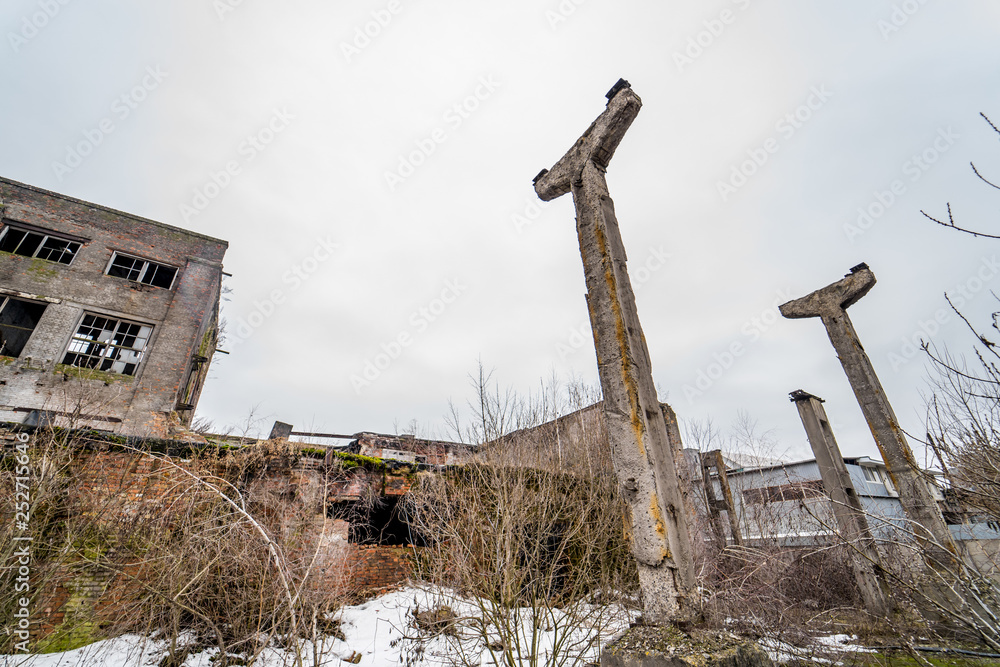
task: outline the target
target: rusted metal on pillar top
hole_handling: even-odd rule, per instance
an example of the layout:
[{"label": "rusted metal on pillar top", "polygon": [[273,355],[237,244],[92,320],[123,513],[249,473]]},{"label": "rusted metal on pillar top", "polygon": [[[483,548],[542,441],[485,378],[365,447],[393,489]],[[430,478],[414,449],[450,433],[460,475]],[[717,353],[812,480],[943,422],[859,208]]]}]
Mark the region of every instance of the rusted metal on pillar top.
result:
[{"label": "rusted metal on pillar top", "polygon": [[790,400],[795,403],[817,463],[825,490],[832,502],[832,508],[838,527],[840,538],[850,545],[849,553],[852,569],[859,592],[869,612],[878,615],[889,615],[894,609],[888,580],[864,511],[822,405],[823,399],[802,390],[790,392]]},{"label": "rusted metal on pillar top", "polygon": [[806,296],[783,304],[778,308],[784,317],[792,319],[819,317],[824,324],[886,465],[889,473],[898,490],[902,507],[908,518],[927,531],[928,535],[917,535],[932,557],[940,563],[950,563],[957,551],[952,536],[918,466],[881,384],[853,326],[846,310],[867,294],[877,281],[867,264],[862,263],[852,268],[844,278]]},{"label": "rusted metal on pillar top", "polygon": [[644,604],[644,615],[650,622],[693,620],[696,590],[693,559],[687,522],[690,515],[676,471],[672,441],[653,383],[649,359],[626,266],[626,255],[604,173],[610,160],[641,107],[641,100],[622,79],[609,91],[606,109],[551,169],[540,172],[533,182],[537,194],[544,201],[572,192],[577,215],[576,223],[587,286],[587,299],[604,399],[605,421],[615,470],[629,509],[627,517],[630,526],[632,551],[637,563]]}]

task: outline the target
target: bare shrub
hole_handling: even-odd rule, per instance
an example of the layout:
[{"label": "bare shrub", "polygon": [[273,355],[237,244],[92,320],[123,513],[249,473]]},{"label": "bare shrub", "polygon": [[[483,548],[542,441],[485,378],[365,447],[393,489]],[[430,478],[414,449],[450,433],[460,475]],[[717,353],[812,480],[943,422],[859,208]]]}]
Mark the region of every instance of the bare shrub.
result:
[{"label": "bare shrub", "polygon": [[[289,648],[300,666],[307,658],[301,639],[311,640],[315,652],[321,638],[335,629],[331,618],[349,592],[343,586],[341,555],[331,537],[325,511],[326,487],[343,473],[336,461],[303,466],[301,452],[286,443],[266,442],[227,452],[214,448],[184,453],[185,459],[161,455],[120,442],[111,444],[82,432],[38,430],[32,438],[43,449],[33,457],[39,462],[32,527],[38,534],[34,546],[38,573],[50,571],[69,579],[83,572],[100,573],[108,587],[92,620],[102,622],[101,634],[112,635],[128,632],[151,634],[170,640],[170,661],[179,665],[191,648],[213,646],[219,650],[218,664],[227,664],[234,653],[252,659],[268,644],[275,641]],[[35,588],[46,588],[41,578]],[[314,652],[314,664],[322,657]]]},{"label": "bare shrub", "polygon": [[819,612],[835,609],[852,609],[858,606],[858,598],[843,549],[789,548],[772,543],[752,546],[729,547],[704,562],[703,579],[707,594],[705,605],[706,618],[711,625],[728,628],[750,636],[766,636],[788,641],[797,639],[819,629],[811,623]]},{"label": "bare shrub", "polygon": [[494,435],[466,465],[438,474],[422,474],[405,501],[410,522],[428,543],[420,562],[420,576],[444,589],[439,604],[458,616],[448,619],[448,636],[453,664],[479,664],[481,651],[489,654],[495,663],[513,666],[522,664],[577,665],[607,638],[608,629],[622,622],[621,608],[613,603],[638,593],[637,574],[624,537],[624,508],[602,433],[592,429],[576,440],[557,442],[548,431],[516,431],[550,416],[547,401],[523,399],[488,386],[489,374],[480,372],[477,381],[479,412],[474,433]]},{"label": "bare shrub", "polygon": [[[64,522],[69,513],[67,498],[68,471],[73,459],[72,454],[58,434],[50,430],[33,438],[22,434],[23,442],[12,432],[4,445],[0,468],[0,554],[4,566],[0,571],[0,589],[11,594],[0,596],[0,614],[6,624],[0,633],[0,653],[11,653],[18,638],[14,631],[17,621],[14,616],[18,600],[23,597],[36,600],[38,590],[46,587],[59,577],[61,557],[64,551]],[[24,547],[29,551],[30,588],[25,588],[25,582],[17,580]],[[27,507],[18,505],[26,501],[15,492],[21,489],[15,481],[27,478],[28,496]],[[26,531],[15,520],[15,510],[29,517]],[[15,449],[16,442],[28,445],[23,456]]]}]

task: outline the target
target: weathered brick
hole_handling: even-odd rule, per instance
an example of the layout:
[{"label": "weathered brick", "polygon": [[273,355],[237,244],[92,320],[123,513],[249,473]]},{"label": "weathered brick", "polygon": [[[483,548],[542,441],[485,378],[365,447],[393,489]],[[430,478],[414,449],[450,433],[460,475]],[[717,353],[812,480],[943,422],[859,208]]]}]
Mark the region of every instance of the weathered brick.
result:
[{"label": "weathered brick", "polygon": [[[30,410],[47,410],[63,413],[81,412],[98,419],[81,419],[78,424],[134,435],[168,436],[176,420],[169,416],[176,412],[181,422],[189,422],[193,409],[177,409],[197,402],[215,346],[223,259],[228,242],[0,178],[0,209],[4,223],[19,223],[87,239],[70,265],[0,252],[0,296],[30,295],[51,301],[18,358],[0,357],[0,420],[23,421]],[[153,326],[152,337],[135,377],[109,374],[88,379],[61,367],[67,346],[86,312]],[[179,268],[172,289],[157,288],[104,274],[115,251]]]}]

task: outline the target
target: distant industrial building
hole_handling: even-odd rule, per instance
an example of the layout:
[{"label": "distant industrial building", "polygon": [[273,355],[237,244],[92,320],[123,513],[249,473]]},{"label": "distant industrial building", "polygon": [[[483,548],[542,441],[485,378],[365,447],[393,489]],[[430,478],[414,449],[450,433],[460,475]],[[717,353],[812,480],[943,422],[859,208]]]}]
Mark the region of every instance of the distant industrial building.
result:
[{"label": "distant industrial building", "polygon": [[[760,540],[775,541],[785,546],[802,546],[833,542],[837,528],[830,499],[825,493],[816,459],[793,462],[779,462],[745,466],[737,455],[724,454],[736,514],[744,541],[754,542]],[[905,538],[906,520],[899,497],[884,463],[867,457],[847,457],[844,461],[874,537],[879,541]],[[1000,541],[1000,526],[966,511],[939,479],[940,485],[930,485],[955,539],[963,542],[971,540]],[[713,483],[719,489],[717,478]]]}]

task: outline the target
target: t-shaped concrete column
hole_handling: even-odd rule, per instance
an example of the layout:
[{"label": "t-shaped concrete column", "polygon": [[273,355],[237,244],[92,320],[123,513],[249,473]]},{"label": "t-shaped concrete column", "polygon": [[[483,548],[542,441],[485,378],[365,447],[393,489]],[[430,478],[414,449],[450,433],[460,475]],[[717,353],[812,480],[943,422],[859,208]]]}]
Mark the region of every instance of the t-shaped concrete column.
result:
[{"label": "t-shaped concrete column", "polygon": [[790,395],[797,408],[819,468],[824,487],[832,502],[832,507],[840,535],[848,544],[853,572],[860,593],[869,612],[879,615],[888,615],[893,609],[888,581],[865,514],[834,436],[820,398],[798,389]]},{"label": "t-shaped concrete column", "polygon": [[695,574],[687,521],[689,515],[675,469],[674,457],[653,382],[649,359],[626,266],[626,255],[604,173],[612,155],[641,107],[641,100],[622,79],[609,91],[607,108],[551,170],[543,170],[534,181],[536,194],[545,202],[572,191],[577,213],[577,229],[588,291],[587,297],[603,393],[607,429],[615,470],[629,508],[632,550],[637,562],[647,622],[689,621],[694,615]]},{"label": "t-shaped concrete column", "polygon": [[877,280],[866,264],[860,264],[841,280],[801,298],[781,305],[780,312],[785,318],[821,318],[867,421],[890,475],[898,490],[902,507],[927,555],[942,565],[953,563],[957,551],[953,539],[937,504],[920,472],[890,404],[846,311],[872,288]]}]

